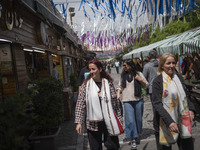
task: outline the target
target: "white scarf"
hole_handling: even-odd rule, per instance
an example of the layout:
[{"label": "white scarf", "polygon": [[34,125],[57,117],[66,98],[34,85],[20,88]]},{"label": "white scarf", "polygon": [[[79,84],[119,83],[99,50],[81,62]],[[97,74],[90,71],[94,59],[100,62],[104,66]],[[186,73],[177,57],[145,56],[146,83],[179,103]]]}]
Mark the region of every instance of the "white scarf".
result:
[{"label": "white scarf", "polygon": [[171,132],[162,119],[160,119],[159,136],[160,140],[160,144],[165,145],[170,145],[176,143],[177,140],[179,135],[179,133],[182,138],[190,138],[192,133],[191,132],[191,124],[187,99],[185,92],[181,83],[177,75],[175,73],[172,79],[170,76],[169,76],[164,72],[162,72],[163,80],[163,90],[162,101],[164,109],[169,113],[172,118],[178,125],[179,131],[180,133]]},{"label": "white scarf", "polygon": [[[88,81],[86,87],[86,102],[87,116],[87,120],[91,121],[90,122],[94,121],[95,122],[103,121],[104,119],[108,132],[112,135],[118,135],[121,133],[119,128],[117,118],[112,107],[111,100],[110,89],[109,84],[107,79],[103,78],[102,81],[102,86],[101,91],[98,87],[92,78],[89,80]],[[101,105],[100,102],[99,95],[102,97],[101,101]]]}]

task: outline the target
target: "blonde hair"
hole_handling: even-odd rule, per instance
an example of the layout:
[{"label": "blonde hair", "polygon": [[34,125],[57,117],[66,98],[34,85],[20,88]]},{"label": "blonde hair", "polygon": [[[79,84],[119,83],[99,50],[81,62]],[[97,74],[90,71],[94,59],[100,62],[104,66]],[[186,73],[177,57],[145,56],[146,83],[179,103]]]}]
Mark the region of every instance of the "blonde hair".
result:
[{"label": "blonde hair", "polygon": [[168,57],[173,57],[175,60],[176,62],[176,58],[175,55],[169,52],[164,53],[162,56],[161,56],[158,68],[158,74],[161,74],[163,70],[164,63],[165,63]]}]

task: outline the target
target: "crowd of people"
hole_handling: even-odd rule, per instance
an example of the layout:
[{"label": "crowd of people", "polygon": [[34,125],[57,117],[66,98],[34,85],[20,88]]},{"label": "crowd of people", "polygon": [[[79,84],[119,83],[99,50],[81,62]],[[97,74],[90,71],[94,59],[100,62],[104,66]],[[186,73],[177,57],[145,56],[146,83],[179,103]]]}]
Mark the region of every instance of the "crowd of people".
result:
[{"label": "crowd of people", "polygon": [[[143,99],[147,90],[149,94],[153,109],[153,124],[155,132],[157,150],[172,150],[172,144],[178,143],[177,144],[180,150],[194,150],[191,128],[191,122],[195,116],[195,108],[189,98],[184,85],[182,76],[176,72],[176,57],[170,53],[165,53],[158,59],[156,50],[152,50],[142,63],[138,58],[134,62],[132,59],[121,62],[119,61],[103,63],[96,59],[89,60],[85,70],[81,71],[79,79],[79,96],[76,104],[75,115],[76,130],[78,134],[81,134],[84,122],[86,122],[86,126],[88,135],[89,143],[91,150],[102,150],[102,141],[108,150],[118,150],[120,146],[118,136],[124,132],[126,137],[122,142],[129,142],[131,145],[131,149],[137,149],[137,145],[140,144],[140,137],[142,133],[142,124],[144,100]],[[116,67],[116,72],[119,73],[119,67],[123,64],[123,69],[119,81],[118,86],[115,88],[113,84],[113,80],[111,76],[111,67]],[[87,76],[83,75],[87,72]]]}]

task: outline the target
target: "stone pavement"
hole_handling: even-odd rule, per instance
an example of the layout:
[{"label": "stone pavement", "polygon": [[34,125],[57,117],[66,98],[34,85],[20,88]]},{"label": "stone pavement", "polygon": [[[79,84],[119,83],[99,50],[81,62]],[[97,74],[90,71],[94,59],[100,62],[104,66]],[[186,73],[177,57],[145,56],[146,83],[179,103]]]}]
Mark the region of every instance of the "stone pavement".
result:
[{"label": "stone pavement", "polygon": [[78,136],[75,129],[76,127],[75,123],[74,122],[74,107],[73,109],[72,115],[70,119],[71,120],[65,120],[61,126],[61,130],[58,136],[55,141],[57,146],[57,150],[76,150],[77,144],[77,138]]},{"label": "stone pavement", "polygon": [[[89,147],[86,129],[84,127],[83,132],[81,136],[77,134],[75,130],[74,117],[74,108],[73,110],[73,114],[70,120],[64,122],[61,126],[61,131],[56,141],[57,146],[57,150],[87,150],[91,149]],[[153,117],[152,106],[148,95],[144,99],[144,105],[143,124],[143,128],[141,138],[141,142],[137,149],[140,150],[156,150],[156,146],[154,133],[153,126]],[[199,104],[196,103],[195,105],[197,108],[198,112],[197,113],[198,117],[197,115],[196,127],[192,127],[193,136],[194,140],[195,150],[198,150],[200,146],[200,142],[196,142],[200,140],[200,120],[199,113],[200,109]],[[127,143],[123,143],[123,139],[125,138],[125,133],[123,133],[123,134],[119,136],[120,146],[120,150],[129,150],[131,146]],[[114,80],[114,84],[116,88],[117,87],[118,81],[121,75],[116,73],[116,72],[115,68],[112,68],[111,75]],[[178,150],[177,145],[174,145],[172,149],[174,150]],[[120,73],[121,73],[122,68],[120,68]],[[107,148],[103,147],[104,150]]]}]

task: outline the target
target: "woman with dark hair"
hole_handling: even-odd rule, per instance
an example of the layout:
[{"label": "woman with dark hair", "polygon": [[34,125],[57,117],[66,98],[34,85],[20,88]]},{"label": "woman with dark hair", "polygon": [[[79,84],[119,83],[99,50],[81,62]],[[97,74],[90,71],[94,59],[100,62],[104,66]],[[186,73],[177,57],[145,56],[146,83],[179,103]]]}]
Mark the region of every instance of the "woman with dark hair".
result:
[{"label": "woman with dark hair", "polygon": [[158,71],[159,75],[154,79],[152,87],[152,99],[153,105],[155,109],[155,113],[153,121],[155,132],[157,148],[159,150],[172,150],[172,144],[178,143],[179,150],[194,150],[191,128],[191,121],[194,119],[195,109],[192,103],[188,98],[185,88],[184,83],[182,76],[176,73],[175,69],[176,63],[176,59],[174,54],[168,53],[164,53],[160,59],[160,62],[158,67]]},{"label": "woman with dark hair", "polygon": [[82,129],[82,125],[84,121],[84,115],[86,112],[86,124],[89,142],[91,150],[102,150],[102,133],[104,136],[104,145],[110,150],[116,150],[120,148],[119,144],[118,135],[123,133],[122,125],[123,127],[122,109],[120,103],[117,99],[116,92],[113,83],[113,79],[109,75],[103,68],[103,66],[100,61],[94,59],[89,62],[89,66],[90,74],[87,78],[83,83],[79,94],[76,106],[75,115],[76,130],[78,134],[81,134]]},{"label": "woman with dark hair", "polygon": [[117,90],[117,99],[120,99],[120,94],[122,91],[122,96],[121,101],[122,101],[124,105],[125,117],[125,129],[126,137],[124,140],[124,142],[128,141],[132,141],[131,147],[132,149],[136,149],[136,144],[139,144],[140,135],[142,131],[142,126],[143,106],[144,102],[143,100],[141,88],[142,86],[146,88],[146,87],[148,83],[142,73],[137,70],[136,69],[135,65],[132,60],[125,60],[123,64],[123,69]]}]

